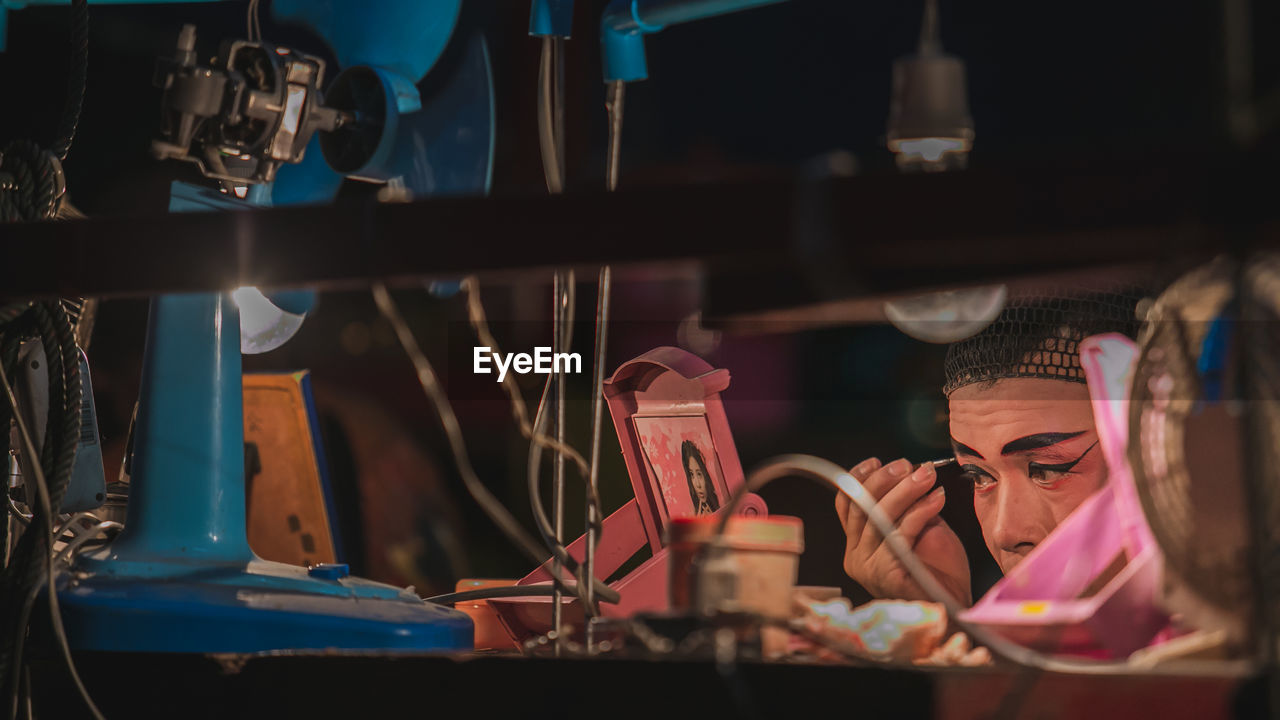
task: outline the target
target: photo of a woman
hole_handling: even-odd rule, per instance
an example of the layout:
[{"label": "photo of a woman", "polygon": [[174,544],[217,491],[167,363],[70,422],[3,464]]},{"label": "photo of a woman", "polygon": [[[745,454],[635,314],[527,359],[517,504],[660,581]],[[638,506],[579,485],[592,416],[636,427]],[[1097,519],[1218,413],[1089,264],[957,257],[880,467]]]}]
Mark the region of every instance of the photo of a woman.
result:
[{"label": "photo of a woman", "polygon": [[696,515],[712,514],[719,509],[718,499],[711,482],[702,453],[692,441],[686,439],[681,446],[683,462]]},{"label": "photo of a woman", "polygon": [[702,416],[648,416],[634,418],[635,427],[657,491],[665,518],[690,517],[715,513],[729,493],[706,418]]}]

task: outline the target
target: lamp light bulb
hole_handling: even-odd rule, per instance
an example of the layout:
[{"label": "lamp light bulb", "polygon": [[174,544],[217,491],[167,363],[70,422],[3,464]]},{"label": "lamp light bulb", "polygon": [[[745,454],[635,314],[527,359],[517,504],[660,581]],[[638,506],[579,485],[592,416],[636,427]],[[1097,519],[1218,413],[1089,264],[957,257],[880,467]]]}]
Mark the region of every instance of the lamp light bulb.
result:
[{"label": "lamp light bulb", "polygon": [[913,338],[932,343],[947,343],[956,342],[976,334],[991,324],[1005,307],[1009,291],[1004,284],[935,292],[887,301],[884,306],[885,317],[897,328]]},{"label": "lamp light bulb", "polygon": [[900,167],[920,165],[923,170],[942,170],[952,166],[963,166],[963,155],[969,151],[971,145],[967,139],[956,137],[927,137],[923,138],[903,139],[890,141],[889,147],[894,153]]},{"label": "lamp light bulb", "polygon": [[284,311],[271,302],[257,287],[243,286],[232,292],[232,298],[240,311],[241,352],[247,354],[260,354],[278,348],[290,339],[298,331],[306,317],[306,313],[298,314]]}]

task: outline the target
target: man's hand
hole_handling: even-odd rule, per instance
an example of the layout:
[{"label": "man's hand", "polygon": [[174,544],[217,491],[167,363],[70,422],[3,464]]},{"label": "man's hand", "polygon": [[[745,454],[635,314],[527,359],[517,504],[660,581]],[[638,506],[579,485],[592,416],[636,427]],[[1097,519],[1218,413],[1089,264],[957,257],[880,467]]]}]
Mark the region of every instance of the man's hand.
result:
[{"label": "man's hand", "polygon": [[[964,606],[972,604],[968,561],[960,540],[938,515],[946,501],[942,487],[930,492],[937,474],[932,464],[926,463],[912,473],[912,464],[903,458],[883,467],[876,458],[861,463],[849,472],[863,484],[885,513],[896,525],[905,541],[957,602]],[[837,493],[836,510],[847,536],[844,566],[846,573],[876,598],[932,600],[910,576],[884,541],[883,537],[868,521],[866,515],[843,494]]]}]

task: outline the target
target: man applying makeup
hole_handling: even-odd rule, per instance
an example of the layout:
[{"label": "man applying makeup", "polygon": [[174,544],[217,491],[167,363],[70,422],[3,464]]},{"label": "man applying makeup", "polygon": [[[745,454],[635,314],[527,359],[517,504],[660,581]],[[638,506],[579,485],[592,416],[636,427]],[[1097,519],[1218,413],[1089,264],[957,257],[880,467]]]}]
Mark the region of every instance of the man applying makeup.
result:
[{"label": "man applying makeup", "polygon": [[[973,484],[974,508],[986,545],[1003,572],[1008,573],[1087,497],[1106,484],[1107,468],[1101,452],[1078,350],[1081,339],[1108,331],[1136,335],[1136,293],[1012,300],[996,321],[983,332],[949,347],[945,364],[951,445],[965,478]],[[946,501],[944,490],[935,486],[936,470],[931,462],[917,467],[903,458],[885,464],[873,457],[855,466],[851,471],[870,491],[935,577],[961,604],[972,604],[969,564],[960,540],[938,515]],[[847,538],[843,569],[876,598],[929,600],[900,564],[860,510],[839,494],[835,506]]]}]

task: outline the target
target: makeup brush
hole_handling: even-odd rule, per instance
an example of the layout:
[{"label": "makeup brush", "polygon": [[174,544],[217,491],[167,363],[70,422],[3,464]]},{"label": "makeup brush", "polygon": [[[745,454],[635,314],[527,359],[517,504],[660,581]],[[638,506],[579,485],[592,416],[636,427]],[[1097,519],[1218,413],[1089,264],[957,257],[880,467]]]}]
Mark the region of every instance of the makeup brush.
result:
[{"label": "makeup brush", "polygon": [[944,458],[927,461],[918,464],[914,467],[917,469],[927,464],[932,464],[935,469],[947,466],[957,462],[956,458],[953,456]]},{"label": "makeup brush", "polygon": [[[933,465],[935,470],[955,464],[957,460],[954,456],[926,461],[919,463],[914,466],[913,471],[918,469],[926,465]],[[934,487],[929,491],[932,492],[942,485],[940,477],[935,476],[935,482]]]}]

